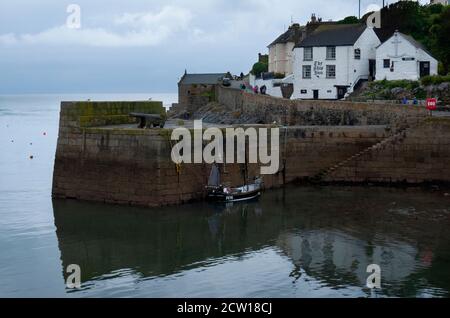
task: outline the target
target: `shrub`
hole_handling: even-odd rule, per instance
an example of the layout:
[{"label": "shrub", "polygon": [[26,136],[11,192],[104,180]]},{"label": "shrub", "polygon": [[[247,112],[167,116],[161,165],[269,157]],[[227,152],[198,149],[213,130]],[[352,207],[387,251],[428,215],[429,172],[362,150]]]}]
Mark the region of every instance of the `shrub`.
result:
[{"label": "shrub", "polygon": [[417,81],[403,80],[397,80],[389,81],[385,79],[384,80],[372,82],[375,87],[380,87],[386,89],[391,89],[401,87],[399,88],[409,89],[413,89],[418,88],[421,84]]},{"label": "shrub", "polygon": [[438,65],[438,74],[441,75],[446,75],[445,70],[444,64],[441,62],[439,62]]},{"label": "shrub", "polygon": [[426,86],[431,85],[438,85],[444,82],[450,82],[450,75],[440,76],[442,75],[435,75],[433,76],[426,76],[421,79],[421,81],[422,85]]},{"label": "shrub", "polygon": [[341,24],[355,24],[360,22],[358,18],[355,16],[348,16],[342,20],[341,20],[336,23]]},{"label": "shrub", "polygon": [[415,97],[418,99],[423,100],[427,98],[427,93],[423,88],[419,88],[416,90]]},{"label": "shrub", "polygon": [[203,97],[208,97],[210,102],[213,101],[215,101],[215,91],[206,91],[208,92],[204,92],[200,95]]},{"label": "shrub", "polygon": [[259,62],[258,62],[254,64],[252,70],[251,69],[251,74],[256,76],[257,77],[258,77],[262,74],[260,73],[264,73],[268,71],[268,64],[263,63]]}]

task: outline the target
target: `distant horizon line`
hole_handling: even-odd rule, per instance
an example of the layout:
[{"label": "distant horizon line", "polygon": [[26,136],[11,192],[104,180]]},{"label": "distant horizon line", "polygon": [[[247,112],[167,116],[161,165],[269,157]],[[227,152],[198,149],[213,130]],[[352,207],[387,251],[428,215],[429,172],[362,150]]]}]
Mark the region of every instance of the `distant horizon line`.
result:
[{"label": "distant horizon line", "polygon": [[5,96],[27,95],[82,95],[80,94],[86,95],[90,94],[95,95],[108,95],[106,94],[115,95],[133,95],[131,94],[141,95],[150,94],[148,95],[154,94],[167,95],[178,94],[178,92],[33,92],[11,93],[4,93],[0,92],[0,95]]}]

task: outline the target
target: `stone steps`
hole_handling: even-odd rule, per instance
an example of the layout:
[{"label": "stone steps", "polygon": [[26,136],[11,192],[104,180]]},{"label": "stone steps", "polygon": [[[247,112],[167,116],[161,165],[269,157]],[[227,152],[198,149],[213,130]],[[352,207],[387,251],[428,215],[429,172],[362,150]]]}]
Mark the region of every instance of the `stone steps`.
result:
[{"label": "stone steps", "polygon": [[343,167],[354,160],[359,158],[366,154],[383,148],[389,143],[393,143],[398,141],[402,141],[406,137],[407,131],[420,125],[420,122],[415,125],[411,127],[412,126],[407,126],[403,127],[393,135],[392,135],[369,147],[336,164],[326,169],[321,171],[310,180],[314,183],[318,183],[322,181],[325,177]]}]

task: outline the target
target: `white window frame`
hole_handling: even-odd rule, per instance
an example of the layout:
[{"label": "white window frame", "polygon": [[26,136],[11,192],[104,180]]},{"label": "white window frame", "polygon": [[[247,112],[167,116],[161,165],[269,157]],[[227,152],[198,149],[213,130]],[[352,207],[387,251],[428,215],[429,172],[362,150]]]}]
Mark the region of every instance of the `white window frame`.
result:
[{"label": "white window frame", "polygon": [[[336,77],[336,65],[326,65],[326,78],[329,79],[335,79]],[[329,68],[332,68],[330,67],[334,67],[334,76],[330,76],[330,72]]]},{"label": "white window frame", "polygon": [[327,46],[326,49],[326,60],[336,60],[336,46]]},{"label": "white window frame", "polygon": [[[310,65],[303,65],[302,68],[302,78],[305,79],[311,79],[312,77],[312,66]],[[308,73],[304,70],[306,69],[309,68],[309,74],[308,78],[306,75]]]},{"label": "white window frame", "polygon": [[[304,61],[312,61],[313,59],[313,47],[304,47],[303,50],[303,57]],[[307,55],[307,51],[311,53]]]}]

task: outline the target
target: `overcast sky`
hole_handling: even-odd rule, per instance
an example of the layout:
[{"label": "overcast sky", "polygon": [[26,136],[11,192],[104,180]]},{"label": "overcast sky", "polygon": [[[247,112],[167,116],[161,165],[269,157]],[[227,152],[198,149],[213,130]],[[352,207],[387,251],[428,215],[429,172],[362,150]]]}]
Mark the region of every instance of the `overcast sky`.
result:
[{"label": "overcast sky", "polygon": [[[0,94],[33,93],[117,93],[138,92],[167,93],[176,92],[178,80],[186,68],[189,72],[248,72],[257,57],[258,52],[267,53],[266,46],[286,29],[292,20],[305,25],[312,12],[326,20],[358,14],[358,0],[125,0],[0,0]],[[78,4],[81,9],[81,29],[70,29],[65,25],[69,15],[66,11],[69,4]],[[382,0],[362,0],[362,14],[371,3],[381,5]]]}]

